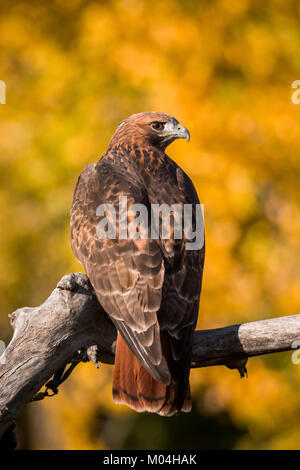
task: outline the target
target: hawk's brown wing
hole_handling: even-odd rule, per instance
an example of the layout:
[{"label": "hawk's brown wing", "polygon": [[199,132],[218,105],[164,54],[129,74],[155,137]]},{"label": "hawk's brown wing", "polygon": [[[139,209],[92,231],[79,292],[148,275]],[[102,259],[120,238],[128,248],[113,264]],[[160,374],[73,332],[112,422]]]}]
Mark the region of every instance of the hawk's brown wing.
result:
[{"label": "hawk's brown wing", "polygon": [[[193,226],[195,230],[195,205],[199,203],[197,195],[192,183],[180,168],[171,160],[153,172],[149,170],[147,188],[136,172],[127,168],[126,172],[119,167],[100,160],[97,165],[90,165],[80,176],[75,192],[71,216],[71,235],[73,251],[84,266],[101,304],[118,328],[131,350],[155,379],[169,384],[171,377],[173,382],[181,383],[183,399],[189,374],[192,336],[197,320],[204,259],[204,246],[199,250],[186,250],[186,239],[175,240],[173,232],[170,239],[144,240],[99,239],[96,233],[96,226],[100,219],[95,213],[99,204],[110,203],[117,209],[120,195],[128,197],[128,204],[141,203],[147,206],[150,214],[150,204],[191,204],[193,208]],[[145,150],[142,157],[146,158]]]},{"label": "hawk's brown wing", "polygon": [[[191,357],[193,332],[197,321],[205,255],[203,214],[202,213],[201,228],[201,249],[186,250],[186,243],[193,241],[185,235],[183,239],[176,240],[173,233],[170,239],[159,241],[163,253],[165,264],[165,276],[160,309],[158,313],[158,318],[161,330],[167,332],[168,340],[171,351],[171,360],[169,360],[169,367],[173,381],[179,383],[184,397],[184,392],[189,375]],[[187,204],[192,208],[192,231],[196,232],[196,207],[200,203],[191,179],[169,158],[161,170],[155,173],[155,185],[149,185],[148,196],[151,204],[166,204],[170,206],[175,203],[180,204],[182,208]]]},{"label": "hawk's brown wing", "polygon": [[170,383],[171,378],[167,363],[162,353],[160,338],[160,329],[157,318],[157,313],[161,304],[162,289],[164,280],[164,264],[162,252],[156,240],[126,240],[106,238],[102,240],[97,236],[96,227],[101,218],[96,215],[97,208],[100,204],[109,203],[115,207],[118,221],[118,207],[120,195],[128,197],[128,206],[134,203],[149,205],[146,191],[137,176],[127,171],[125,174],[108,164],[100,161],[98,165],[89,165],[80,176],[75,191],[71,213],[71,241],[74,254],[83,265],[100,302],[104,309],[109,314],[132,351],[153,377],[166,383]]}]

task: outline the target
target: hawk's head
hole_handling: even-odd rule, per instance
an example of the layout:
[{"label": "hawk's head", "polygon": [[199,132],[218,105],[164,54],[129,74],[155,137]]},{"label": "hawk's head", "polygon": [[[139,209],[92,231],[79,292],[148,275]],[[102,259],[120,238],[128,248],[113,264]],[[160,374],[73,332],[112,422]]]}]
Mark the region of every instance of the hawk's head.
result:
[{"label": "hawk's head", "polygon": [[190,136],[189,131],[183,126],[173,117],[167,114],[159,112],[144,112],[131,115],[120,123],[112,139],[111,144],[119,143],[120,144],[135,144],[133,143],[151,145],[163,150],[177,138],[186,138],[189,142]]}]

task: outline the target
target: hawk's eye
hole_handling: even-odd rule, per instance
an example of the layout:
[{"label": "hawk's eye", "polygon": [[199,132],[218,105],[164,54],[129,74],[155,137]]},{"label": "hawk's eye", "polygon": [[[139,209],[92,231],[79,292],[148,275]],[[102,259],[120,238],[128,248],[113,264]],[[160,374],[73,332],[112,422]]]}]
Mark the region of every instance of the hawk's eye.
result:
[{"label": "hawk's eye", "polygon": [[162,122],[152,122],[151,126],[154,130],[158,131],[163,129],[164,127],[164,123]]}]

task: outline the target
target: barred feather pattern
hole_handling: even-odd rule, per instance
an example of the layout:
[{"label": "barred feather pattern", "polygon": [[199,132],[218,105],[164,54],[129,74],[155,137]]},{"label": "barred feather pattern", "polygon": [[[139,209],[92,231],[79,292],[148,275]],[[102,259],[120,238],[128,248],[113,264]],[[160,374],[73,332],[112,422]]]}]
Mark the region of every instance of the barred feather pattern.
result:
[{"label": "barred feather pattern", "polygon": [[130,350],[120,334],[118,334],[113,383],[113,399],[116,404],[125,404],[138,412],[143,412],[145,411],[158,414],[162,416],[172,416],[176,414],[180,411],[189,412],[192,406],[191,401],[190,386],[188,385],[185,391],[185,396],[182,404],[179,404],[178,385],[174,383],[167,385],[160,381],[155,380],[146,370]]}]

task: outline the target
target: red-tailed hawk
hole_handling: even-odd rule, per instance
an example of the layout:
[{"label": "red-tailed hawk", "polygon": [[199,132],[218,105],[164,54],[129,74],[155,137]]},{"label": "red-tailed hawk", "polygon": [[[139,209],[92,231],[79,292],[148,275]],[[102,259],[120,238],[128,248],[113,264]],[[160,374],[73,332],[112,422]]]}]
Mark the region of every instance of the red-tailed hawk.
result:
[{"label": "red-tailed hawk", "polygon": [[[162,236],[161,229],[165,222],[160,213],[158,235],[151,238],[150,227],[153,215],[152,208],[163,205],[181,207],[192,207],[191,229],[195,230],[196,207],[199,203],[196,191],[190,179],[177,164],[165,154],[166,147],[177,138],[189,138],[189,131],[174,118],[161,112],[146,112],[133,115],[121,122],[113,136],[106,152],[97,164],[91,164],[80,175],[75,190],[71,214],[71,243],[75,256],[83,265],[100,303],[114,323],[118,331],[113,383],[113,398],[115,402],[125,404],[137,411],[147,411],[169,416],[181,411],[191,411],[191,401],[189,379],[193,331],[197,321],[204,260],[204,240],[199,249],[187,249],[188,237],[185,232],[181,238],[175,232],[176,218],[172,210],[169,237]],[[133,218],[130,208],[137,204],[148,209],[146,220],[142,218],[140,238],[122,234],[118,224],[121,218],[120,197],[127,202],[126,222],[131,223]],[[116,228],[111,237],[99,237],[98,223],[105,218],[108,224],[116,221]]]}]

